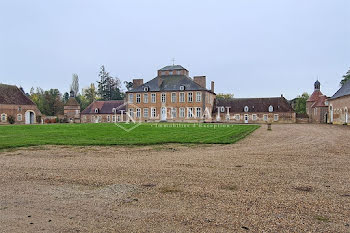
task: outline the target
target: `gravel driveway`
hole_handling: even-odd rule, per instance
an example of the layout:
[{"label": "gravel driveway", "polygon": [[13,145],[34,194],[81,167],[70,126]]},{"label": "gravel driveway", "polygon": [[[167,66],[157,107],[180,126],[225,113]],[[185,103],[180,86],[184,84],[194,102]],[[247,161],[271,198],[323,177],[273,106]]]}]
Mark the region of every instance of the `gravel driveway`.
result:
[{"label": "gravel driveway", "polygon": [[198,145],[192,146],[170,145],[139,147],[59,147],[54,146],[36,147],[0,152],[0,232],[255,232],[350,232],[350,127],[325,125],[273,125],[273,131],[267,131],[265,125],[245,139],[233,145]]}]

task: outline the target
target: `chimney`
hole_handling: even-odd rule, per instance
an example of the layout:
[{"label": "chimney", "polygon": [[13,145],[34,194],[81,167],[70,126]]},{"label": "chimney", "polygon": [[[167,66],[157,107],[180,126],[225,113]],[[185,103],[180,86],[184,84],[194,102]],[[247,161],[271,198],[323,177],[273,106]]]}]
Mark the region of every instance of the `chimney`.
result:
[{"label": "chimney", "polygon": [[283,95],[283,94],[281,94],[281,98],[285,97]]},{"label": "chimney", "polygon": [[201,87],[206,88],[206,76],[194,76],[193,78],[195,83],[196,83],[201,86]]},{"label": "chimney", "polygon": [[136,88],[142,85],[143,85],[143,79],[133,79],[133,88]]},{"label": "chimney", "polygon": [[211,81],[211,92],[215,93],[214,92],[214,85],[215,87],[214,81]]}]

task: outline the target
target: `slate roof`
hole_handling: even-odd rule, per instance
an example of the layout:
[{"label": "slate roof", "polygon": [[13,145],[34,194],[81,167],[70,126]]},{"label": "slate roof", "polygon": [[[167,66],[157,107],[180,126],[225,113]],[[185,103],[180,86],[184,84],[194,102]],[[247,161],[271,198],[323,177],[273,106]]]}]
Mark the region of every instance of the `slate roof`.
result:
[{"label": "slate roof", "polygon": [[349,95],[350,95],[350,80],[348,80],[334,95],[329,99],[334,99]]},{"label": "slate roof", "polygon": [[159,70],[162,71],[177,70],[188,70],[186,69],[180,65],[174,65],[172,66],[168,66],[164,67],[161,69]]},{"label": "slate roof", "polygon": [[[185,86],[185,90],[188,91],[208,90],[207,89],[202,87],[198,84],[196,83],[190,78],[186,76],[182,75],[175,75],[167,76],[169,75],[165,76],[158,76],[155,78],[149,81],[138,87],[128,91],[128,93],[143,92],[144,92],[144,87],[149,87],[149,91],[153,92],[156,91],[180,91],[180,86]],[[161,85],[159,87],[159,79],[163,80],[162,81]]]},{"label": "slate roof", "polygon": [[80,105],[76,99],[77,98],[72,97],[71,96],[65,105],[66,106],[80,106]]},{"label": "slate roof", "polygon": [[36,105],[17,87],[12,85],[0,84],[0,104],[19,105]]},{"label": "slate roof", "polygon": [[[114,114],[113,109],[114,108],[116,108],[118,114],[120,114],[122,109],[123,110],[125,111],[125,107],[124,102],[123,100],[113,100],[111,101],[95,101],[89,105],[86,109],[83,110],[81,114]],[[97,108],[98,109],[98,113],[95,113],[95,109]]]},{"label": "slate roof", "polygon": [[[272,97],[268,98],[235,98],[231,100],[223,100],[221,99],[217,100],[216,105],[218,107],[230,107],[230,112],[245,112],[244,110],[245,106],[248,106],[248,112],[269,112],[269,106],[273,106],[273,112],[294,112],[293,108],[291,106],[287,100],[283,97]],[[217,112],[217,108],[215,106],[214,112]]]}]

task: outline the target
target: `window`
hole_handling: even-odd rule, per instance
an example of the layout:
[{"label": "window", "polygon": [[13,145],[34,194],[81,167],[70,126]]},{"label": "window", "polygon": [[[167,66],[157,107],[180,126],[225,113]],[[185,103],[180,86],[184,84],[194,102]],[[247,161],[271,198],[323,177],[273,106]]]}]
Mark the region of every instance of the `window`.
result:
[{"label": "window", "polygon": [[110,122],[110,115],[107,115],[107,122]]},{"label": "window", "polygon": [[240,115],[238,114],[235,115],[235,120],[239,121],[240,119]]},{"label": "window", "polygon": [[17,114],[17,121],[22,121],[22,114]]},{"label": "window", "polygon": [[22,110],[22,109],[19,105],[18,110],[20,113]]},{"label": "window", "polygon": [[166,93],[162,93],[161,96],[161,101],[162,103],[166,103]]},{"label": "window", "polygon": [[120,115],[117,116],[117,121],[120,122],[121,120]]},{"label": "window", "polygon": [[169,75],[173,75],[173,71],[169,71]]},{"label": "window", "polygon": [[185,86],[181,85],[180,88],[181,91],[184,91],[185,90]]},{"label": "window", "polygon": [[130,108],[129,110],[129,114],[132,119],[134,116],[134,112],[133,108]]},{"label": "window", "polygon": [[201,102],[201,98],[202,94],[201,92],[196,92],[196,102]]},{"label": "window", "polygon": [[136,117],[139,118],[141,117],[141,110],[142,109],[138,108],[136,110]]},{"label": "window", "polygon": [[148,94],[146,92],[144,95],[144,103],[148,103]]},{"label": "window", "polygon": [[166,74],[165,71],[162,71],[161,74],[162,76]]},{"label": "window", "polygon": [[151,108],[151,118],[156,118],[156,108]]},{"label": "window", "polygon": [[279,116],[280,115],[276,114],[274,116],[274,121],[278,121],[279,120]]},{"label": "window", "polygon": [[193,118],[193,108],[191,107],[189,108],[187,108],[187,117],[189,118]]},{"label": "window", "polygon": [[79,110],[75,110],[75,114],[78,115],[79,114]]},{"label": "window", "polygon": [[131,103],[133,103],[133,94],[129,94],[128,102]]},{"label": "window", "polygon": [[172,118],[176,118],[177,113],[177,109],[176,108],[172,108],[171,111],[171,116]]},{"label": "window", "polygon": [[181,71],[179,69],[177,72],[177,75],[181,75]]},{"label": "window", "polygon": [[112,117],[112,122],[116,122],[116,116],[114,114]]},{"label": "window", "polygon": [[95,122],[95,116],[91,116],[91,122]]},{"label": "window", "polygon": [[263,119],[264,121],[268,121],[268,115],[266,114],[264,114]]},{"label": "window", "polygon": [[95,108],[95,113],[98,113],[99,112],[98,108]]},{"label": "window", "polygon": [[116,114],[114,113],[116,113],[116,108],[112,108],[112,113]]},{"label": "window", "polygon": [[148,108],[144,108],[143,110],[143,114],[144,118],[148,118],[149,117]]},{"label": "window", "polygon": [[152,103],[156,103],[156,93],[152,93],[151,96],[151,101]]},{"label": "window", "polygon": [[141,94],[136,94],[136,103],[141,103]]},{"label": "window", "polygon": [[180,93],[179,100],[179,102],[183,102],[181,103],[185,102],[185,93]]},{"label": "window", "polygon": [[273,110],[273,106],[270,105],[269,108],[269,112],[273,112],[274,108]]},{"label": "window", "polygon": [[179,115],[180,118],[184,118],[185,116],[185,108],[180,108]]},{"label": "window", "polygon": [[144,91],[147,92],[149,91],[149,87],[144,87]]},{"label": "window", "polygon": [[222,106],[220,109],[220,112],[223,112],[221,113],[225,112],[225,107]]},{"label": "window", "polygon": [[2,122],[6,122],[7,118],[7,116],[4,112],[1,116],[1,120]]},{"label": "window", "polygon": [[176,93],[171,93],[171,101],[172,103],[176,103]]},{"label": "window", "polygon": [[255,114],[252,115],[252,120],[255,121],[257,120],[257,115]]},{"label": "window", "polygon": [[101,122],[102,120],[102,116],[98,116],[98,122]]},{"label": "window", "polygon": [[193,94],[194,93],[190,92],[188,94],[188,102],[193,102]]},{"label": "window", "polygon": [[249,111],[249,107],[247,106],[244,107],[244,112],[248,112]]},{"label": "window", "polygon": [[200,118],[201,116],[201,108],[197,107],[196,110],[196,118]]}]

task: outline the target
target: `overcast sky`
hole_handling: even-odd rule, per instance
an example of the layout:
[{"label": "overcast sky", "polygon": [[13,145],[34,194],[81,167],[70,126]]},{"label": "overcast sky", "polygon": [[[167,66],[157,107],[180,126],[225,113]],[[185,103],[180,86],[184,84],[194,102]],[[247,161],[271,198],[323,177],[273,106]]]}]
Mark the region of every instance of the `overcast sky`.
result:
[{"label": "overcast sky", "polygon": [[206,75],[208,86],[211,80],[215,81],[217,93],[234,93],[236,97],[257,97],[278,96],[283,93],[287,98],[293,98],[304,91],[313,92],[313,84],[318,76],[322,84],[321,88],[325,95],[332,95],[339,87],[339,82],[350,66],[350,0],[218,0],[212,1],[198,0],[134,0],[113,1],[101,0],[40,0],[0,0],[0,82],[23,86],[28,93],[30,88],[39,86],[44,89],[57,88],[62,92],[68,91],[73,73],[78,73],[80,80],[80,88],[85,87],[98,79],[99,66],[104,65],[109,72],[123,81],[141,77],[146,81],[156,77],[156,70],[172,63],[172,58],[189,70],[191,76]]}]

